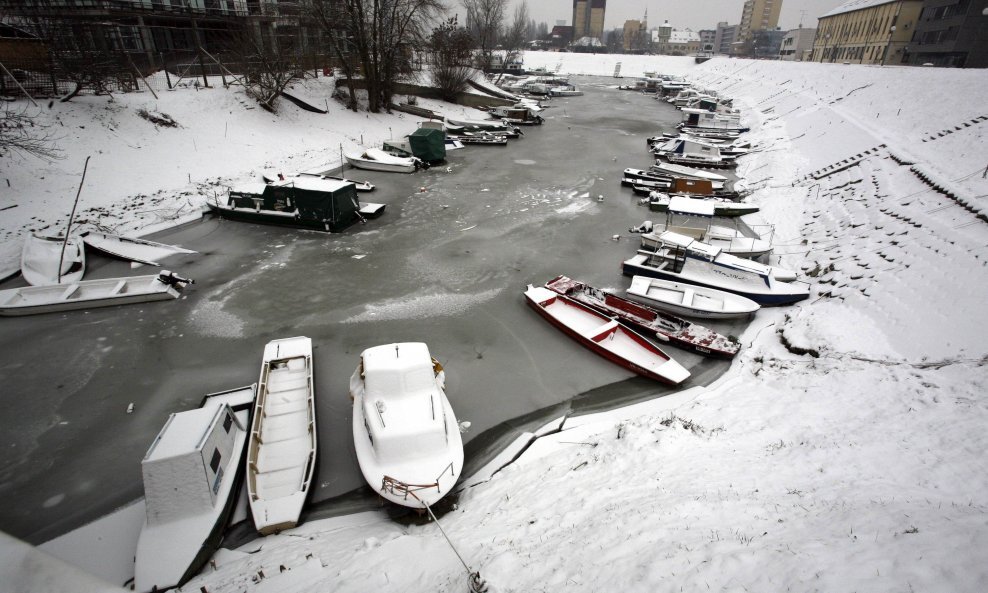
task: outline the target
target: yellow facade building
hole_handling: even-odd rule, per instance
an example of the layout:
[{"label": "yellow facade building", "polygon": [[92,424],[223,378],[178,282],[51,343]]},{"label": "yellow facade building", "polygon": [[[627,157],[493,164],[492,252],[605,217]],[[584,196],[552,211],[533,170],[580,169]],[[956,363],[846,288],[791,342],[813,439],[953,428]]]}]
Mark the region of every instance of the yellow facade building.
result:
[{"label": "yellow facade building", "polygon": [[810,61],[864,64],[897,64],[902,62],[906,45],[910,42],[923,6],[923,0],[851,0],[820,17]]}]

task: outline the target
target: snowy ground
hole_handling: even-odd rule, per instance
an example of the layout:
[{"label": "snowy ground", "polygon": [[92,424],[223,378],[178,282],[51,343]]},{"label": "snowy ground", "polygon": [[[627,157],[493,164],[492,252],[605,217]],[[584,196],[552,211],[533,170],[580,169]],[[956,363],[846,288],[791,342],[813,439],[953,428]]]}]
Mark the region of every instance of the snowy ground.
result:
[{"label": "snowy ground", "polygon": [[[517,462],[463,492],[458,509],[442,518],[443,527],[467,563],[485,578],[493,591],[741,590],[772,591],[984,591],[988,586],[984,549],[988,546],[988,404],[984,397],[987,313],[982,305],[988,253],[988,222],[979,217],[988,187],[985,171],[988,81],[982,71],[782,63],[716,59],[696,67],[691,59],[529,53],[525,65],[610,77],[618,60],[626,77],[648,70],[681,74],[696,83],[734,98],[760,150],[742,160],[740,170],[772,224],[783,265],[805,271],[815,296],[791,308],[761,310],[741,340],[745,347],[728,373],[708,390],[694,390],[598,417],[566,419],[562,431],[540,437]],[[216,556],[216,565],[184,587],[188,591],[239,591],[466,591],[466,572],[435,525],[405,527],[373,513],[315,522]],[[253,167],[312,166],[337,144],[310,147],[282,138],[270,157],[237,150],[238,161],[199,172],[204,177],[249,177]],[[77,181],[67,160],[42,171],[36,164],[4,173],[22,188],[52,185],[36,194],[54,199]],[[279,134],[287,124],[269,115],[245,109],[230,92],[242,135],[258,126]],[[139,177],[115,184],[103,173],[118,203],[138,187],[149,196],[164,184]],[[175,137],[189,142],[201,124],[184,100],[164,110],[189,127]],[[161,200],[174,209],[193,187],[174,170]],[[102,106],[65,109],[110,140],[114,132],[93,116]],[[23,202],[16,227],[3,218],[4,244],[40,211]],[[144,146],[148,138],[128,135],[105,146]],[[119,148],[118,161],[130,164],[145,148]],[[218,140],[209,148],[213,164],[226,157]],[[37,581],[27,590],[54,591],[59,588]],[[182,173],[198,159],[182,152]]]}]

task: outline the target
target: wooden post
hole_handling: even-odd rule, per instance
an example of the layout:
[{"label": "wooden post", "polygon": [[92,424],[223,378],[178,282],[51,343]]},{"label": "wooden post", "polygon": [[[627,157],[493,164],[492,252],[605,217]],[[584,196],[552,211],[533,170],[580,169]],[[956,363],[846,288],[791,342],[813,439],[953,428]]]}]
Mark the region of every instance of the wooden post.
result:
[{"label": "wooden post", "polygon": [[161,58],[162,68],[165,72],[166,78],[166,82],[169,90],[173,90],[173,87],[167,67],[162,56],[159,54],[160,60]]}]

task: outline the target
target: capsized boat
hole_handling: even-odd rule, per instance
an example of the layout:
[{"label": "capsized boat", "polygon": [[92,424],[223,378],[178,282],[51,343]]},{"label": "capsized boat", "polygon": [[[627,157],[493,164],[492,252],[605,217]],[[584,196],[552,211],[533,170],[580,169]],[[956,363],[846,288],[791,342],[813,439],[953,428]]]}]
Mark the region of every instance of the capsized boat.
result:
[{"label": "capsized boat", "polygon": [[157,274],[129,277],[79,281],[54,285],[22,287],[0,291],[0,316],[18,316],[112,306],[172,299],[177,299],[181,295],[178,289],[195,281],[180,277],[167,270]]},{"label": "capsized boat", "polygon": [[564,276],[559,276],[546,283],[545,287],[557,293],[565,295],[604,314],[615,317],[646,335],[653,335],[658,339],[669,344],[707,356],[725,358],[733,358],[739,350],[740,344],[736,341],[705,327],[698,325],[676,316],[621,297]]},{"label": "capsized boat", "polygon": [[353,400],[353,438],[359,466],[366,481],[379,495],[396,504],[419,509],[433,505],[452,490],[461,473],[464,456],[461,436],[455,415],[444,390],[445,374],[441,365],[432,357],[425,343],[398,343],[373,347],[362,351],[361,361],[350,379],[350,394]]},{"label": "capsized boat", "polygon": [[635,275],[627,292],[630,298],[657,308],[678,315],[711,319],[723,319],[745,317],[754,313],[760,308],[758,303],[739,295],[707,287]]},{"label": "capsized boat", "polygon": [[414,157],[401,157],[395,156],[381,149],[370,148],[360,153],[345,153],[344,155],[349,164],[354,167],[367,170],[402,173],[412,173],[426,165]]},{"label": "capsized boat", "polygon": [[806,282],[797,282],[795,272],[762,264],[725,253],[719,248],[695,240],[684,235],[668,231],[658,235],[658,244],[654,251],[642,250],[622,264],[624,275],[633,276],[639,275],[725,290],[748,298],[763,306],[790,304],[808,298],[810,289]]},{"label": "capsized boat", "polygon": [[83,240],[78,236],[63,237],[42,235],[31,233],[25,238],[21,258],[21,274],[30,285],[39,286],[77,282],[82,279],[86,264]]},{"label": "capsized boat", "polygon": [[528,285],[525,296],[529,305],[547,320],[584,346],[601,356],[635,373],[668,384],[677,385],[690,377],[690,372],[645,337],[611,317],[573,299],[545,288]]},{"label": "capsized boat", "polygon": [[160,266],[160,260],[174,255],[198,253],[196,251],[157,242],[107,233],[86,231],[81,236],[86,245],[115,257],[151,266]]},{"label": "capsized boat", "polygon": [[317,451],[317,441],[311,340],[304,336],[271,341],[265,346],[249,439],[247,465],[247,480],[248,500],[256,530],[265,535],[296,526],[311,486]]},{"label": "capsized boat", "polygon": [[256,384],[207,396],[199,409],[172,414],[149,448],[141,464],[144,484],[146,516],[138,541],[135,558],[135,590],[140,592],[159,591],[183,585],[199,571],[218,547],[238,497],[243,478],[242,463]]}]

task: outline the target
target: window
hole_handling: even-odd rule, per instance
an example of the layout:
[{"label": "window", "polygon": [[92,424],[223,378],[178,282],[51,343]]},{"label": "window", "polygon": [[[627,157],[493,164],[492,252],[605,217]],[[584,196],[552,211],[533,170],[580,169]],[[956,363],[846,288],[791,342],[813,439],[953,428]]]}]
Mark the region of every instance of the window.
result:
[{"label": "window", "polygon": [[214,452],[211,459],[210,463],[210,467],[215,474],[218,471],[222,457],[218,449],[214,449]]}]

